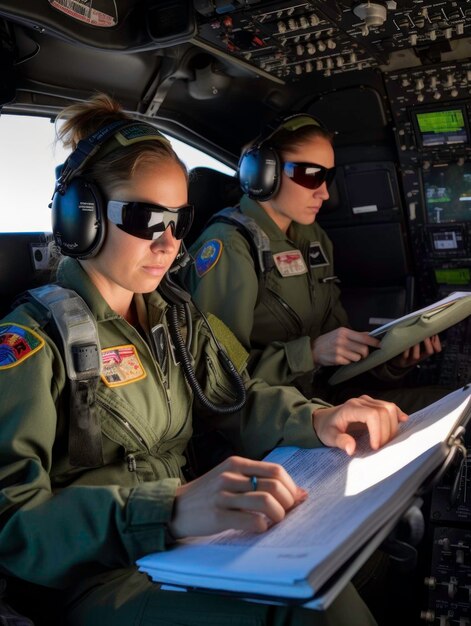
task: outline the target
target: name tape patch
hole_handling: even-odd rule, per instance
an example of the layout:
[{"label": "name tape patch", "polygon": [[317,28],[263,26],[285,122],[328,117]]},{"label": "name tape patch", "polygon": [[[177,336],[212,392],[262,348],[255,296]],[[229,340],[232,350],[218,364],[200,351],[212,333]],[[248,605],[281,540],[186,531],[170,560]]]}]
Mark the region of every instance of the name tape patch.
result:
[{"label": "name tape patch", "polygon": [[305,274],[308,271],[304,260],[302,254],[299,250],[294,249],[278,253],[273,255],[273,259],[278,270],[282,277],[286,277]]}]

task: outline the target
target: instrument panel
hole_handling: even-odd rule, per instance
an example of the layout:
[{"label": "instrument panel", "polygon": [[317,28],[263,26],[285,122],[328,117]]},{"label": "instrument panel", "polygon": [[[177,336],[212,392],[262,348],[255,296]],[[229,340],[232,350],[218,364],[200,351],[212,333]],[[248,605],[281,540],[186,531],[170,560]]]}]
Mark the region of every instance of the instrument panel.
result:
[{"label": "instrument panel", "polygon": [[198,18],[198,33],[194,43],[201,42],[215,51],[228,55],[275,79],[290,81],[312,73],[320,73],[326,77],[346,72],[388,65],[391,54],[413,47],[420,58],[422,48],[439,45],[444,51],[450,47],[450,41],[468,37],[471,33],[471,6],[464,2],[429,2],[422,0],[394,2],[333,2],[329,0],[312,0],[308,2],[279,2],[224,0],[209,1],[199,0],[194,3]]}]

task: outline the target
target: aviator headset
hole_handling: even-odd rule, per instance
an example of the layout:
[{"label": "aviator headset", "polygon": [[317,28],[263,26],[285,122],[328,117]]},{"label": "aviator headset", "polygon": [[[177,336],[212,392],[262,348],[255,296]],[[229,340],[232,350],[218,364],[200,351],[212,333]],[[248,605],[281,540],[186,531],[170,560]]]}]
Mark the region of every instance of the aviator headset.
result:
[{"label": "aviator headset", "polygon": [[52,230],[55,241],[63,255],[81,259],[90,258],[98,253],[105,240],[107,218],[126,233],[149,240],[156,239],[170,226],[176,239],[181,239],[188,233],[193,217],[193,207],[189,205],[173,209],[150,203],[140,202],[121,202],[117,200],[107,200],[95,182],[85,174],[86,168],[98,154],[102,157],[118,149],[139,142],[153,140],[171,146],[170,142],[150,124],[129,120],[118,120],[101,128],[88,137],[79,141],[77,147],[70,155],[60,170],[51,204],[52,214]]},{"label": "aviator headset", "polygon": [[276,120],[265,129],[250,148],[243,153],[239,161],[238,170],[239,181],[241,188],[250,198],[261,201],[266,201],[273,197],[279,191],[282,171],[296,183],[310,189],[315,189],[321,186],[325,181],[328,186],[332,181],[335,173],[335,168],[328,168],[312,163],[305,163],[283,162],[275,148],[270,145],[270,140],[279,132],[284,130],[293,132],[308,126],[315,126],[328,133],[328,129],[316,118],[308,114],[298,113]]}]

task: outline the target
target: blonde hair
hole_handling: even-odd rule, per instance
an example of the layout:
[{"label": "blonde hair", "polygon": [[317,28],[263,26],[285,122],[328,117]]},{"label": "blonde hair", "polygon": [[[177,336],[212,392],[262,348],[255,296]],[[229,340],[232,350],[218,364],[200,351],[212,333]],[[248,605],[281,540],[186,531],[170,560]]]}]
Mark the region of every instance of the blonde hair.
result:
[{"label": "blonde hair", "polygon": [[[174,161],[180,165],[183,171],[187,175],[186,168],[174,151],[169,141],[162,134],[162,138],[158,137],[116,148],[111,151],[104,151],[100,157],[100,150],[92,157],[83,174],[94,181],[106,193],[110,194],[126,180],[130,180],[139,168],[157,164],[169,159]],[[92,135],[100,129],[114,122],[121,120],[128,120],[132,122],[133,118],[123,111],[121,105],[107,94],[99,93],[86,101],[74,104],[64,109],[56,119],[56,142],[61,142],[65,148],[69,148],[74,151],[80,141]],[[155,128],[155,134],[160,135],[159,131]]]}]

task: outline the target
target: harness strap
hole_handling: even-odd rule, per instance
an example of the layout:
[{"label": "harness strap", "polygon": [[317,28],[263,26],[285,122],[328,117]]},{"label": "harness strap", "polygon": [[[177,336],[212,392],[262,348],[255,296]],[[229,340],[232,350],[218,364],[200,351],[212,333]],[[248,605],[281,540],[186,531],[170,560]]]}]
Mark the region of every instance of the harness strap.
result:
[{"label": "harness strap", "polygon": [[222,222],[234,224],[239,227],[240,232],[245,236],[251,247],[254,258],[257,264],[257,273],[262,277],[274,268],[275,265],[271,251],[269,238],[256,222],[253,218],[244,214],[240,211],[240,207],[228,207],[218,212],[209,220],[208,224],[215,222]]},{"label": "harness strap", "polygon": [[95,467],[103,465],[103,457],[100,420],[96,408],[96,393],[101,373],[100,343],[95,319],[83,299],[74,291],[55,284],[48,284],[28,291],[32,297],[49,311],[62,341],[64,358],[70,386],[69,458],[72,465],[80,467]]}]

